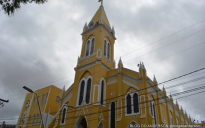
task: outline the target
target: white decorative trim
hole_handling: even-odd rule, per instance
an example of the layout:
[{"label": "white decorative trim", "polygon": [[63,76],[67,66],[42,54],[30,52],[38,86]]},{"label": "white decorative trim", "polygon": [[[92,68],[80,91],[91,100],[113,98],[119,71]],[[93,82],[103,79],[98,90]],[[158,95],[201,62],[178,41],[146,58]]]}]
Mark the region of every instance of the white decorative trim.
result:
[{"label": "white decorative trim", "polygon": [[[66,105],[62,110],[61,120],[60,121],[60,125],[65,125],[66,124],[66,120],[67,112],[68,107]],[[66,110],[65,112],[64,123],[62,123],[63,116],[63,112],[65,108]]]},{"label": "white decorative trim", "polygon": [[103,55],[105,54],[101,54],[101,56],[105,58],[107,63],[111,63],[112,65],[116,63],[114,61],[112,62],[109,58],[108,60],[106,56]]},{"label": "white decorative trim", "polygon": [[98,101],[100,104],[101,98],[101,87],[102,89],[101,84],[103,80],[104,82],[104,91],[103,98],[104,102],[103,100],[103,105],[102,106],[106,107],[106,85],[107,85],[105,80],[103,76],[102,78],[101,76],[100,83],[98,91]]},{"label": "white decorative trim", "polygon": [[111,71],[111,69],[105,65],[105,64],[101,62],[101,66],[108,71]]},{"label": "white decorative trim", "polygon": [[[101,24],[89,30],[82,33],[81,35],[87,34],[88,35],[94,32],[95,31],[96,31],[96,29],[102,26],[103,29],[106,30],[113,39],[116,40],[115,36],[112,34],[111,34],[110,30],[109,30],[104,26],[106,25]],[[94,31],[92,31],[93,29]],[[89,32],[90,32],[90,33],[89,34]]]},{"label": "white decorative trim", "polygon": [[[95,97],[96,99],[95,95],[95,92],[99,90],[100,85],[94,85],[93,96],[93,102],[95,102]],[[98,87],[98,90],[96,90],[96,87]],[[98,96],[97,98],[97,103],[98,101]],[[97,93],[98,95],[98,92]]]},{"label": "white decorative trim", "polygon": [[72,97],[72,93],[73,89],[71,89],[64,97],[62,100],[63,102],[62,101],[63,104],[67,101]]},{"label": "white decorative trim", "polygon": [[146,109],[146,104],[147,103],[143,103],[142,103],[141,99],[141,97],[144,97],[144,102],[145,102],[145,95],[141,95],[140,98],[140,102],[141,106],[140,108],[141,110],[141,115],[142,113],[142,109],[144,108],[141,108],[142,107],[142,104],[145,106],[144,109],[145,109],[145,113],[146,115],[146,110],[145,107]]},{"label": "white decorative trim", "polygon": [[[128,92],[125,96],[125,116],[130,116],[139,115],[140,113],[140,109],[139,100],[140,102],[139,98],[139,94],[136,92],[132,93]],[[135,113],[134,114],[134,109],[133,96],[135,93],[138,95],[138,106],[139,112]],[[127,97],[128,93],[131,97],[131,114],[127,114]]]},{"label": "white decorative trim", "polygon": [[91,80],[91,84],[90,95],[90,99],[88,104],[92,103],[91,102],[92,97],[91,99],[92,93],[92,85],[93,81],[92,76],[88,76],[86,79],[84,78],[83,77],[79,83],[78,90],[78,94],[77,99],[78,97],[76,107],[82,106],[82,102],[81,105],[78,105],[79,101],[80,93],[81,86],[81,82],[85,81],[83,82],[85,82],[84,89],[83,98],[83,102],[84,100],[86,105],[87,104],[86,101],[86,97],[87,87],[87,83],[90,78]]},{"label": "white decorative trim", "polygon": [[78,67],[79,72],[81,70],[83,70],[87,68],[91,67],[95,65],[95,62],[94,62],[87,64],[80,67]]},{"label": "white decorative trim", "polygon": [[173,113],[173,106],[170,101],[168,101],[169,108]]},{"label": "white decorative trim", "polygon": [[94,30],[89,33],[86,34],[89,35],[97,30]]},{"label": "white decorative trim", "polygon": [[108,77],[107,80],[107,85],[111,85],[112,84],[117,83],[117,75],[113,75],[115,76]]}]

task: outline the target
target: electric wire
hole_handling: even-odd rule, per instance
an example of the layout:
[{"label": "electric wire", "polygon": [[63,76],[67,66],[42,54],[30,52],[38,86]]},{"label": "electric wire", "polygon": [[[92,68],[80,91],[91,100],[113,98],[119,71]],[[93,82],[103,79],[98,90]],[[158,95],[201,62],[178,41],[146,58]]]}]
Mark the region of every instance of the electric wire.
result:
[{"label": "electric wire", "polygon": [[[120,96],[109,99],[111,100],[115,98],[118,98]],[[148,93],[143,94],[143,95],[148,94],[153,92],[148,92]],[[181,84],[176,84],[179,85]],[[158,91],[160,90],[155,90]],[[188,83],[187,81],[186,83]],[[139,89],[138,91],[140,91]],[[156,91],[152,91],[154,92]],[[108,104],[110,104],[109,102]],[[175,86],[175,85],[174,84],[174,86]],[[189,91],[189,90],[188,89],[188,91]],[[127,94],[126,93],[126,95],[127,95]],[[174,94],[173,93],[173,95],[174,95]],[[106,101],[107,101],[107,100],[106,99]]]},{"label": "electric wire", "polygon": [[[177,33],[178,33],[187,29],[191,27],[196,25],[197,24],[201,23],[201,22],[205,21],[205,19],[202,20],[194,24],[192,24],[192,25],[178,31],[168,36],[156,41],[145,46],[136,50],[135,51],[136,51],[143,48],[155,43],[167,38],[168,37],[169,37],[176,34]],[[58,79],[54,81],[45,83],[46,84],[43,84],[33,87],[34,88],[41,86],[46,85],[50,83],[52,83],[66,78],[74,76],[75,75],[72,75],[70,76]],[[179,40],[182,40],[193,35],[198,33],[204,30],[204,29],[201,30],[195,33],[181,39]],[[121,56],[123,56],[127,55],[133,52],[135,52],[133,51],[124,55]],[[14,91],[17,92],[22,92],[22,90],[18,90],[20,91]],[[178,39],[177,43],[179,41]],[[2,94],[0,94],[0,95],[4,95]],[[144,56],[143,54],[142,56]]]},{"label": "electric wire", "polygon": [[[173,97],[180,95],[181,95],[195,91],[200,90],[205,88],[205,86],[203,86],[201,87],[185,91],[180,92],[175,94],[173,94]],[[101,112],[91,113],[90,115],[90,113],[87,115],[83,115],[86,116],[90,116],[96,114],[102,113],[104,112],[108,112],[112,110],[109,109],[107,110],[101,111]],[[152,100],[155,101],[159,101],[161,99],[166,99],[165,102],[164,102],[165,104],[167,99],[167,102],[170,102],[170,98],[169,100],[168,97],[164,97],[162,98],[157,98]],[[198,92],[190,95],[177,98],[175,100],[187,97],[192,95],[199,94],[203,92],[205,92],[205,91],[200,91],[202,92]],[[75,118],[78,118],[82,116],[81,114],[80,116],[70,117],[65,119],[67,120]],[[139,104],[140,105],[151,101],[149,100],[143,102],[139,102],[138,106],[139,108]],[[127,107],[126,105],[121,107],[120,107],[116,109],[115,110]],[[151,106],[149,106],[149,105],[147,106],[139,109],[144,109]],[[162,103],[158,103],[158,104],[155,103],[155,105],[158,105],[163,104],[163,101]],[[76,123],[72,124],[66,124],[69,125],[75,125]],[[121,112],[123,113],[119,113],[119,114],[123,114],[127,112]],[[89,120],[86,122],[94,120],[93,118],[92,120]],[[96,118],[96,120],[99,120],[99,118]],[[27,125],[30,124],[32,123],[27,123]],[[109,117],[111,116],[106,116]],[[57,119],[60,120],[62,119]],[[133,106],[132,104],[131,106]],[[117,113],[116,115],[118,115]]]}]

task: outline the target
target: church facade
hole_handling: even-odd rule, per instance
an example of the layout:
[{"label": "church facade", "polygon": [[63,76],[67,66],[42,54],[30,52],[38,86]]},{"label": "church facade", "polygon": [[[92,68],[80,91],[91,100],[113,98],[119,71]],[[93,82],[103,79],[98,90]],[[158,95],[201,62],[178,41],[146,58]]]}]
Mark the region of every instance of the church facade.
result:
[{"label": "church facade", "polygon": [[[18,128],[29,127],[44,128],[43,123],[47,123],[49,128],[129,128],[148,127],[151,125],[156,128],[173,125],[190,125],[194,124],[190,116],[179,107],[178,102],[174,103],[172,97],[168,97],[164,88],[162,90],[158,88],[158,84],[156,78],[152,80],[147,76],[145,65],[140,62],[138,72],[125,68],[121,59],[115,65],[114,56],[114,45],[116,40],[114,27],[111,28],[103,6],[101,5],[89,23],[89,24],[86,23],[83,29],[82,36],[83,42],[80,57],[79,55],[77,65],[75,68],[75,76],[74,83],[66,90],[65,88],[60,89],[52,85],[42,89],[35,91],[39,96],[40,105],[43,118],[47,118],[47,122],[41,121],[41,114],[38,108],[37,101],[37,97],[32,93],[28,93],[24,102],[17,126]],[[52,115],[46,117],[46,113]]]}]

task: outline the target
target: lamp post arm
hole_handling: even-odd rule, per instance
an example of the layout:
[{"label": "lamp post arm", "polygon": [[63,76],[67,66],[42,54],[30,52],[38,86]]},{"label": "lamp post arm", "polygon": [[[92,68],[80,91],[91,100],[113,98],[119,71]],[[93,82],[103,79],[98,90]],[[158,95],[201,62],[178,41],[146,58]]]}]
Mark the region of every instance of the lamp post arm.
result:
[{"label": "lamp post arm", "polygon": [[66,104],[63,104],[56,114],[55,117],[56,117],[61,110],[65,105]]},{"label": "lamp post arm", "polygon": [[45,125],[43,121],[41,110],[41,107],[40,107],[38,94],[35,92],[33,93],[36,94],[38,105],[40,113],[42,123],[44,124],[42,125]]}]

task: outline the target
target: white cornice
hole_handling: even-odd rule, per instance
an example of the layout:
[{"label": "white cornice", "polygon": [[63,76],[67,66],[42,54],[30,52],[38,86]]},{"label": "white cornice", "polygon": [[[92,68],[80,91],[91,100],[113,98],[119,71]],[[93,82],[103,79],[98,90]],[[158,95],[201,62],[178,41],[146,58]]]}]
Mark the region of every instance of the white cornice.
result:
[{"label": "white cornice", "polygon": [[95,29],[99,28],[101,25],[103,29],[106,30],[111,37],[116,40],[116,37],[110,32],[112,31],[108,29],[104,26],[106,25],[101,24],[97,25],[96,27],[94,27],[91,29],[82,33],[81,35],[84,35],[90,32]]}]

